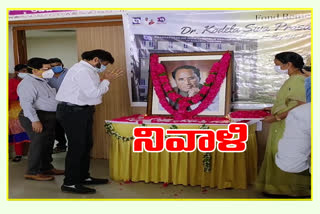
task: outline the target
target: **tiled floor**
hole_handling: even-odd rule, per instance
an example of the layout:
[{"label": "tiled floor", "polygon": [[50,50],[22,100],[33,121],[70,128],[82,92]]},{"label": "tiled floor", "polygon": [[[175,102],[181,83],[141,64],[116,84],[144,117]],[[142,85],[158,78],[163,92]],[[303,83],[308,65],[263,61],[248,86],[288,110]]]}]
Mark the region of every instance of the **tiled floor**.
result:
[{"label": "tiled floor", "polygon": [[[211,188],[202,188],[199,186],[195,187],[179,185],[172,185],[164,186],[162,182],[157,184],[140,182],[136,183],[129,183],[114,181],[106,185],[102,185],[92,186],[97,190],[97,194],[86,195],[82,195],[66,193],[61,192],[60,187],[63,180],[63,176],[57,176],[54,181],[40,181],[25,180],[23,177],[26,167],[27,161],[25,157],[21,162],[15,163],[10,160],[9,163],[9,199],[20,199],[24,198],[29,199],[69,199],[73,198],[82,199],[131,199],[135,198],[140,199],[167,199],[206,199],[229,198],[265,198],[261,193],[256,192],[252,186],[245,190],[236,190],[232,189],[224,190],[219,190]],[[108,165],[106,160],[92,160],[91,165],[91,174],[95,177],[108,177]],[[65,153],[61,153],[59,154],[53,155],[54,161],[54,166],[59,169],[63,169]]]}]

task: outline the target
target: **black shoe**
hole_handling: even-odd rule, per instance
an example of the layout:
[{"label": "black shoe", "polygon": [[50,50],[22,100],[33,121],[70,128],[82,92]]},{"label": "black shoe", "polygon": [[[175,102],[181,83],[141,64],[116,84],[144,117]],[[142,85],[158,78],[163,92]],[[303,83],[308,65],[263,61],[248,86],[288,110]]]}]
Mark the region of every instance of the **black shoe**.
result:
[{"label": "black shoe", "polygon": [[66,185],[62,185],[61,188],[62,192],[66,192],[80,194],[92,194],[96,193],[96,190],[91,188],[86,187],[82,185],[72,185],[68,186]]},{"label": "black shoe", "polygon": [[66,148],[62,148],[56,147],[53,149],[53,154],[62,153],[62,152],[66,152]]},{"label": "black shoe", "polygon": [[20,162],[22,158],[22,156],[17,156],[11,160],[14,162]]},{"label": "black shoe", "polygon": [[96,184],[107,184],[109,182],[108,179],[102,179],[90,177],[81,182],[81,184],[89,185],[93,184],[91,185]]}]

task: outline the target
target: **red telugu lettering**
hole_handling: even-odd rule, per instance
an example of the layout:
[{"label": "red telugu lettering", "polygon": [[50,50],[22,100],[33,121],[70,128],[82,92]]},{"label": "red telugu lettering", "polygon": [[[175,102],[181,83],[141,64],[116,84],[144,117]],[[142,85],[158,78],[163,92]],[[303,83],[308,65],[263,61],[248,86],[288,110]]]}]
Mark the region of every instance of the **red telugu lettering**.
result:
[{"label": "red telugu lettering", "polygon": [[[234,124],[229,124],[228,129],[229,130],[223,130],[221,129],[216,131],[217,139],[218,143],[217,145],[218,151],[223,152],[242,152],[246,150],[246,143],[248,139],[248,125],[244,123],[232,123]],[[237,139],[232,139],[236,136],[234,135],[237,135]]]}]

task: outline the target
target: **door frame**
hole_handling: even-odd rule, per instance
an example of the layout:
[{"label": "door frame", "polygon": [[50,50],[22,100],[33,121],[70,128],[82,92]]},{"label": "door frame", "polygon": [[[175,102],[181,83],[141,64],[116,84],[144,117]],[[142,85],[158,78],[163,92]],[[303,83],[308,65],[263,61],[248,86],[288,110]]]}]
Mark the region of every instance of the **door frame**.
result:
[{"label": "door frame", "polygon": [[26,34],[25,31],[28,30],[51,29],[74,28],[93,27],[112,26],[116,26],[123,25],[122,16],[120,15],[110,15],[108,16],[87,17],[69,18],[47,19],[33,20],[9,21],[9,27],[12,27],[13,39],[13,43],[14,63],[17,64],[21,63],[26,64],[28,59],[27,54]]}]

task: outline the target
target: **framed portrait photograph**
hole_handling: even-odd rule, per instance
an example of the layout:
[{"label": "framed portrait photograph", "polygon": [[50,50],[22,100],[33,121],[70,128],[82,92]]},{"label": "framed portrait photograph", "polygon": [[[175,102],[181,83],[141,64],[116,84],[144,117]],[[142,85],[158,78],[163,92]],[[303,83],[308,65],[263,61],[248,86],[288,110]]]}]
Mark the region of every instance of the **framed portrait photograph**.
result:
[{"label": "framed portrait photograph", "polygon": [[[200,53],[183,53],[157,54],[159,57],[159,62],[164,66],[171,86],[174,91],[175,92],[183,97],[191,97],[197,94],[204,85],[211,69],[215,63],[220,60],[225,52],[202,52]],[[232,87],[232,77],[233,67],[232,63],[233,53],[231,52],[231,57],[226,77],[223,81],[216,96],[212,102],[205,110],[198,114],[200,116],[225,116],[230,112]],[[149,74],[148,102],[147,109],[147,115],[170,115],[162,106],[156,93],[151,78]],[[178,104],[174,102],[166,95],[167,102],[176,110]],[[190,106],[188,110],[193,110],[199,106],[202,101],[198,103]]]}]

